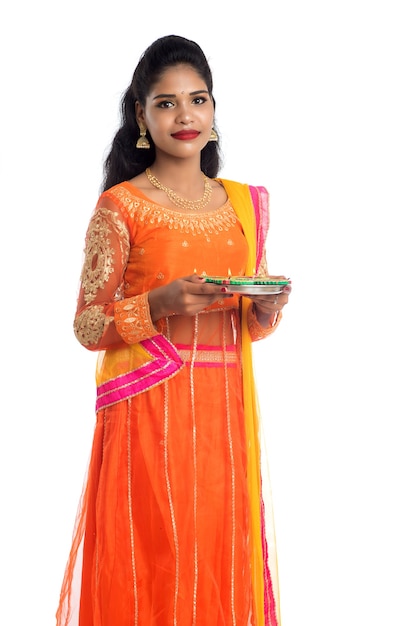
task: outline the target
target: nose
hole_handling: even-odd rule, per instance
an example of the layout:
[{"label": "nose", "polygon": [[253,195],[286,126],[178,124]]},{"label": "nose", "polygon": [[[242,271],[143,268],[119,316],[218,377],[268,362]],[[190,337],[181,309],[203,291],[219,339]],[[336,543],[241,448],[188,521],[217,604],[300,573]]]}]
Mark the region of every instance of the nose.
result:
[{"label": "nose", "polygon": [[178,105],[176,120],[176,122],[184,125],[189,124],[193,121],[193,116],[192,109],[190,105],[186,103],[182,103]]}]

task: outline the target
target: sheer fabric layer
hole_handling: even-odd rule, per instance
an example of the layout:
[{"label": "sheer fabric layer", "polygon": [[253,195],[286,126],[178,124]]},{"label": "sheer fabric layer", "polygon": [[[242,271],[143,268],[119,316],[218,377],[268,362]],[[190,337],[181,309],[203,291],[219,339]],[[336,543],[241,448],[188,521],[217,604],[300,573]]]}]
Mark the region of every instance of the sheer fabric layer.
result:
[{"label": "sheer fabric layer", "polygon": [[[169,340],[182,360],[182,370],[160,385],[97,412],[97,421],[88,476],[81,504],[57,616],[57,626],[160,626],[189,624],[194,626],[277,625],[274,593],[267,598],[273,605],[261,620],[256,610],[251,566],[252,558],[250,507],[248,485],[248,435],[245,431],[239,297],[220,301],[195,318],[171,316],[150,327],[147,313],[136,300],[138,315],[133,317],[137,342],[159,334]],[[112,351],[127,350],[117,326],[118,311],[152,288],[193,272],[212,274],[244,273],[248,264],[248,247],[240,224],[229,202],[215,214],[203,215],[193,220],[152,203],[126,182],[101,197],[89,227],[75,327],[77,336],[86,349],[106,350],[99,355],[98,368]],[[269,334],[259,327],[248,310],[250,332],[255,340]],[[270,573],[265,563],[264,579],[268,582]]]}]

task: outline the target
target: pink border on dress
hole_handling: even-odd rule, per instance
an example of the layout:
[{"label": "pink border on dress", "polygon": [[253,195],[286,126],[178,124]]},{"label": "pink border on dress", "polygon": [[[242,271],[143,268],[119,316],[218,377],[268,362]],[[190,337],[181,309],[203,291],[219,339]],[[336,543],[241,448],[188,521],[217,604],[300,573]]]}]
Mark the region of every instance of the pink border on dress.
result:
[{"label": "pink border on dress", "polygon": [[184,364],[174,347],[163,335],[157,335],[149,339],[145,339],[141,344],[153,359],[135,370],[134,370],[110,380],[100,385],[97,389],[96,411],[97,411],[145,391],[169,378],[182,368]]}]

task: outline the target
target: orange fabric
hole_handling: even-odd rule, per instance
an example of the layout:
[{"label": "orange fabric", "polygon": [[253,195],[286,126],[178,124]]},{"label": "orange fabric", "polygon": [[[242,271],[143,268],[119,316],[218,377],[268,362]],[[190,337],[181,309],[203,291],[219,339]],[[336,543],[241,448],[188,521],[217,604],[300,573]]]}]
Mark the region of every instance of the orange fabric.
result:
[{"label": "orange fabric", "polygon": [[[191,358],[177,375],[155,388],[98,412],[90,464],[57,614],[57,626],[204,626],[265,625],[259,609],[255,607],[254,582],[251,577],[252,549],[250,537],[247,442],[244,419],[241,357],[239,297],[219,301],[195,317],[173,316],[160,321],[154,330],[143,324],[145,334],[161,332]],[[86,242],[86,250],[75,329],[82,344],[92,350],[126,347],[115,324],[116,310],[127,300],[192,272],[211,274],[244,273],[248,263],[248,244],[229,202],[216,213],[200,213],[193,218],[154,204],[127,182],[103,194],[99,201]],[[224,355],[206,364],[200,361],[206,353]],[[237,357],[231,360],[231,346]]]}]

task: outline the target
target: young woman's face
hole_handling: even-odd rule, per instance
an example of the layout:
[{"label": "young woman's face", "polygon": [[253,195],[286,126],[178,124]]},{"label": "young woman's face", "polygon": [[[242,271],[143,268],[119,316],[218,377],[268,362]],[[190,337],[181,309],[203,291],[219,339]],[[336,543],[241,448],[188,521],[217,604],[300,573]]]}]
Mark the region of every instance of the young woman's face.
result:
[{"label": "young woman's face", "polygon": [[177,65],[166,70],[159,81],[154,85],[146,100],[144,109],[138,102],[136,106],[137,121],[143,120],[155,144],[157,156],[158,152],[178,158],[188,158],[199,155],[201,151],[208,142],[214,119],[214,105],[204,81],[192,67],[185,65]]}]

